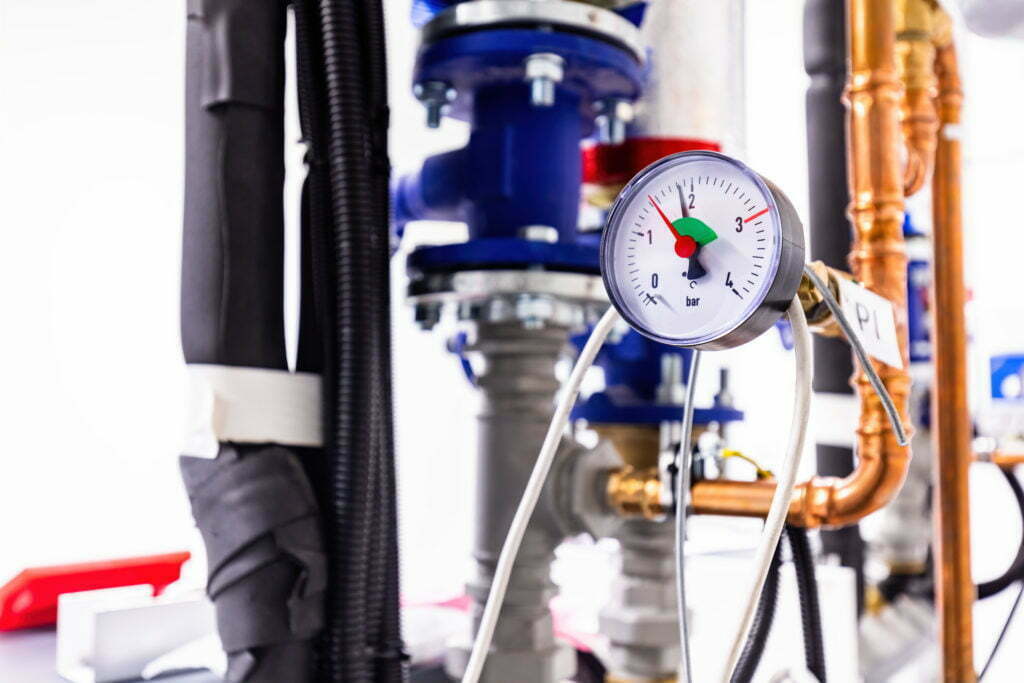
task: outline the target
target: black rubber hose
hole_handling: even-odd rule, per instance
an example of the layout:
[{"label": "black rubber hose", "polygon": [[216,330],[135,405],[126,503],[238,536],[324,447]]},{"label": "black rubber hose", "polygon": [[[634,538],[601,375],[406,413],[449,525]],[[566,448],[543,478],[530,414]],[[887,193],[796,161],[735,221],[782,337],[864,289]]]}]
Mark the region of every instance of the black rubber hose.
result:
[{"label": "black rubber hose", "polygon": [[[1001,471],[1011,489],[1021,517],[1022,531],[1021,539],[1016,556],[1004,573],[998,577],[991,580],[978,583],[976,587],[977,599],[985,599],[996,595],[1019,581],[1024,580],[1024,488],[1012,470],[1002,469]],[[931,601],[934,600],[934,577],[930,567],[921,572],[912,574],[893,573],[879,583],[878,588],[883,599],[888,603],[893,603],[901,594]]]},{"label": "black rubber hose", "polygon": [[383,319],[382,335],[375,349],[379,352],[380,376],[387,379],[379,384],[382,391],[380,413],[382,494],[379,499],[381,506],[379,517],[384,533],[378,532],[383,544],[383,578],[378,590],[383,592],[381,606],[383,611],[381,629],[376,641],[378,681],[401,681],[407,677],[406,661],[401,632],[396,467],[393,434],[393,400],[391,391],[392,353],[390,330],[390,289],[387,285],[390,259],[389,231],[390,221],[390,166],[387,141],[390,116],[387,94],[388,90],[384,12],[381,0],[365,0],[360,4],[363,36],[370,136],[370,171],[373,184],[378,234],[384,243],[376,245],[380,271],[386,280],[379,292]]},{"label": "black rubber hose", "polygon": [[306,201],[317,316],[324,339],[323,358],[327,490],[323,491],[330,564],[327,623],[321,643],[318,672],[321,681],[399,681],[405,673],[399,622],[397,518],[391,402],[391,367],[386,89],[382,8],[379,1],[296,0],[296,24],[299,55],[300,116],[310,149]]},{"label": "black rubber hose", "polygon": [[[324,514],[322,524],[329,555],[327,601],[331,600],[340,580],[340,570],[335,559],[335,545],[329,541],[336,525],[326,517],[334,512],[327,449],[330,435],[334,433],[335,411],[335,357],[337,346],[331,320],[335,306],[334,270],[328,266],[334,261],[330,233],[333,223],[330,213],[330,193],[326,171],[323,75],[318,18],[314,0],[297,0],[293,4],[296,38],[296,61],[298,109],[302,133],[307,147],[305,158],[307,170],[302,199],[302,283],[297,370],[321,372],[324,446],[319,459],[311,458],[303,461]],[[322,683],[332,680],[337,663],[331,660],[327,627],[316,642],[316,680]],[[325,624],[332,623],[338,618],[331,614],[332,609],[325,609]]]},{"label": "black rubber hose", "polygon": [[817,580],[815,566],[806,529],[787,524],[786,531],[792,553],[800,603],[806,667],[822,683],[826,682],[826,669]]},{"label": "black rubber hose", "polygon": [[1022,538],[1016,556],[1008,569],[1000,576],[989,581],[982,582],[977,585],[977,599],[984,599],[999,593],[1017,581],[1024,579],[1024,489],[1013,471],[1009,469],[1000,469],[1012,491],[1018,507],[1022,522]]},{"label": "black rubber hose", "polygon": [[752,680],[762,657],[775,617],[778,596],[781,561],[781,539],[776,547],[758,604],[750,632],[731,679],[731,683],[746,683]]},{"label": "black rubber hose", "polygon": [[327,532],[331,573],[324,639],[325,651],[320,660],[322,681],[371,682],[372,670],[368,633],[368,567],[371,549],[371,502],[372,466],[377,426],[374,419],[375,371],[373,353],[377,277],[372,246],[374,212],[371,201],[371,181],[364,168],[368,156],[362,66],[356,32],[356,14],[350,1],[322,0],[317,4],[323,61],[325,132],[332,219],[332,253],[336,292],[331,319],[334,334],[331,429],[325,434],[331,491]]}]

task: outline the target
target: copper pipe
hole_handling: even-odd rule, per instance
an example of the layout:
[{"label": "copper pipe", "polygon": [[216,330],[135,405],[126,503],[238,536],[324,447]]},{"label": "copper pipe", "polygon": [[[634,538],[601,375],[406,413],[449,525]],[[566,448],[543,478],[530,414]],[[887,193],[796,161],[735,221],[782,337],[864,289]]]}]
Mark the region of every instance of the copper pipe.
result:
[{"label": "copper pipe", "polygon": [[[904,368],[909,365],[906,312],[906,258],[902,233],[903,207],[903,172],[900,161],[902,145],[900,114],[901,89],[895,64],[894,9],[891,0],[849,0],[847,4],[849,32],[850,68],[846,97],[849,126],[848,163],[851,201],[850,214],[855,233],[850,258],[854,276],[867,287],[892,301]],[[852,380],[861,400],[856,469],[845,478],[815,477],[799,485],[789,508],[789,522],[805,526],[842,526],[855,522],[889,502],[903,483],[909,460],[909,449],[899,446],[881,404],[864,373],[858,370]],[[692,490],[693,508],[699,513],[765,517],[775,485],[769,482],[706,481],[695,484]],[[907,407],[910,380],[907,370],[876,363],[877,370],[897,406],[904,424],[908,424]]]},{"label": "copper pipe", "polygon": [[997,451],[987,454],[983,457],[975,456],[975,460],[982,462],[988,462],[993,464],[1002,469],[1011,469],[1019,465],[1024,464],[1024,453],[1009,453],[997,450]]},{"label": "copper pipe", "polygon": [[922,188],[931,176],[934,162],[936,138],[939,123],[935,103],[937,91],[934,64],[935,57],[934,28],[935,16],[938,12],[934,0],[897,0],[895,18],[897,69],[905,90],[901,102],[901,125],[907,153],[904,175],[904,195],[910,196]]},{"label": "copper pipe", "polygon": [[955,51],[951,40],[947,39],[938,48],[935,65],[939,83],[939,111],[941,123],[933,182],[933,243],[934,247],[933,312],[935,375],[932,405],[934,446],[937,458],[934,500],[936,576],[935,580],[944,681],[961,683],[974,681],[972,610],[976,590],[970,572],[970,540],[968,471],[972,456],[971,430],[967,390],[966,326],[964,312],[966,300],[964,277],[961,208],[961,153],[958,135],[962,94]]}]

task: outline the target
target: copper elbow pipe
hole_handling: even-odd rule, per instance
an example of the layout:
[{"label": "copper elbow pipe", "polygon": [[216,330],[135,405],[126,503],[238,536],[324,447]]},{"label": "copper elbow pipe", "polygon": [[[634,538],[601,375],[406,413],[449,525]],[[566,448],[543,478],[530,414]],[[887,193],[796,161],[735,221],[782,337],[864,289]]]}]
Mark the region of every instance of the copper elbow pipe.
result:
[{"label": "copper elbow pipe", "polygon": [[961,152],[958,138],[962,92],[955,51],[948,30],[948,17],[943,16],[946,31],[936,53],[935,68],[939,85],[938,101],[941,126],[939,131],[933,185],[934,303],[934,337],[935,379],[932,405],[937,484],[934,490],[936,592],[943,663],[943,680],[957,683],[974,681],[972,610],[976,589],[971,576],[968,471],[973,456],[967,389],[966,324],[964,315],[965,295],[961,206]]},{"label": "copper elbow pipe", "polygon": [[[849,126],[848,156],[851,204],[849,210],[855,233],[850,258],[854,276],[867,287],[893,302],[904,368],[909,365],[906,310],[906,256],[902,235],[904,174],[900,159],[903,139],[900,124],[901,85],[896,71],[894,9],[891,0],[849,0],[847,4],[849,34],[850,72],[846,95]],[[888,503],[903,484],[910,456],[909,449],[899,445],[881,404],[864,373],[858,369],[852,380],[860,398],[861,408],[857,439],[858,466],[847,478],[815,477],[799,485],[791,502],[788,522],[804,526],[841,526],[853,523]],[[766,516],[774,489],[773,482],[702,481],[693,485],[691,502],[696,513],[748,516]],[[907,370],[876,363],[877,370],[897,406],[904,424],[909,424],[907,408],[910,380]]]},{"label": "copper elbow pipe", "polygon": [[901,103],[901,125],[907,153],[904,175],[904,195],[909,196],[921,189],[931,177],[934,161],[937,131],[939,123],[935,103],[937,88],[934,68],[935,54],[935,15],[940,13],[933,0],[897,0],[895,20],[897,67],[904,91]]},{"label": "copper elbow pipe", "polygon": [[1009,453],[1001,451],[996,451],[982,458],[975,456],[975,460],[981,462],[989,462],[1002,469],[1012,469],[1024,463],[1024,453]]}]

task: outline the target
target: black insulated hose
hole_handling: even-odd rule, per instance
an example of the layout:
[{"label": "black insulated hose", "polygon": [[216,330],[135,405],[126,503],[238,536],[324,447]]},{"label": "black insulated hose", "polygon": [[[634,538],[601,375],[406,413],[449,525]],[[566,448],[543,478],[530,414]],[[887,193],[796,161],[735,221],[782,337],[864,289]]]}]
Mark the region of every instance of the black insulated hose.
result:
[{"label": "black insulated hose", "polygon": [[781,539],[775,551],[763,588],[748,638],[731,679],[731,683],[746,683],[752,680],[762,657],[774,620],[777,603],[781,562]]},{"label": "black insulated hose", "polygon": [[1018,507],[1022,522],[1022,539],[1015,558],[1008,569],[1000,576],[989,581],[982,582],[977,585],[977,599],[984,599],[995,595],[1004,590],[1017,581],[1024,579],[1024,489],[1012,469],[1000,469],[1011,489]]},{"label": "black insulated hose", "polygon": [[329,585],[325,627],[318,653],[318,681],[400,681],[405,674],[399,617],[397,519],[391,405],[391,392],[387,130],[387,111],[382,8],[379,1],[295,0],[300,105],[303,133],[309,147],[305,208],[317,323],[301,329],[319,331],[323,338],[322,359],[326,472],[319,492],[326,512],[324,522],[329,554]]},{"label": "black insulated hose", "polygon": [[826,669],[818,590],[814,561],[806,529],[787,524],[786,531],[792,554],[800,602],[806,667],[822,683],[826,682]]}]

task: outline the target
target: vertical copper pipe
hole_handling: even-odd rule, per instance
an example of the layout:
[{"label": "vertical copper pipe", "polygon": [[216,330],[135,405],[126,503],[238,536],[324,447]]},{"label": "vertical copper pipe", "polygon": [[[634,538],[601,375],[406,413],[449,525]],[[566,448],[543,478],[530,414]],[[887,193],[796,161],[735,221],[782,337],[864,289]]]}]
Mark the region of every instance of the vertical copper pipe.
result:
[{"label": "vertical copper pipe", "polygon": [[[900,156],[903,148],[900,115],[902,89],[896,67],[893,0],[847,0],[850,57],[849,82],[846,93],[849,126],[848,155],[851,204],[849,209],[855,235],[849,258],[855,275],[865,286],[892,301],[904,368],[900,369],[877,363],[878,372],[897,406],[904,424],[908,424],[907,403],[909,392],[906,297],[906,256],[902,235],[904,174]],[[909,449],[899,445],[881,403],[860,369],[852,378],[861,403],[856,470],[846,477],[815,477],[799,486],[790,505],[789,522],[805,526],[844,526],[860,519],[889,502],[903,484],[909,460]],[[699,481],[692,489],[692,506],[697,513],[765,516],[774,486],[771,482]]]},{"label": "vertical copper pipe", "polygon": [[933,29],[938,11],[933,0],[897,0],[895,19],[897,67],[904,89],[901,110],[901,123],[906,144],[906,163],[904,175],[904,194],[909,197],[923,187],[931,176],[934,160],[938,119],[935,105],[936,89],[936,76],[934,67],[935,49]]},{"label": "vertical copper pipe", "polygon": [[971,458],[971,427],[968,413],[964,267],[961,210],[961,153],[958,135],[962,94],[955,52],[951,41],[945,40],[936,53],[936,72],[939,82],[939,111],[941,127],[939,132],[933,181],[933,239],[934,243],[933,312],[935,379],[932,404],[934,442],[938,460],[935,491],[935,542],[937,602],[943,662],[943,680],[957,683],[974,682],[972,614],[975,590],[970,571],[970,545],[968,471]]},{"label": "vertical copper pipe", "polygon": [[[850,32],[850,78],[847,93],[849,112],[849,148],[850,216],[855,230],[850,260],[854,275],[863,285],[892,302],[903,363],[903,369],[876,362],[876,368],[898,408],[903,424],[909,424],[907,409],[910,380],[908,370],[906,255],[903,240],[903,171],[900,158],[903,142],[900,121],[902,90],[896,71],[894,27],[895,15],[892,0],[848,0]],[[853,473],[875,470],[878,484],[866,491],[850,482],[835,487],[834,507],[841,509],[852,507],[876,509],[889,501],[902,485],[910,455],[908,448],[899,445],[882,407],[864,372],[859,367],[853,378],[862,405],[858,433],[858,469]],[[854,502],[862,496],[871,502]]]}]

